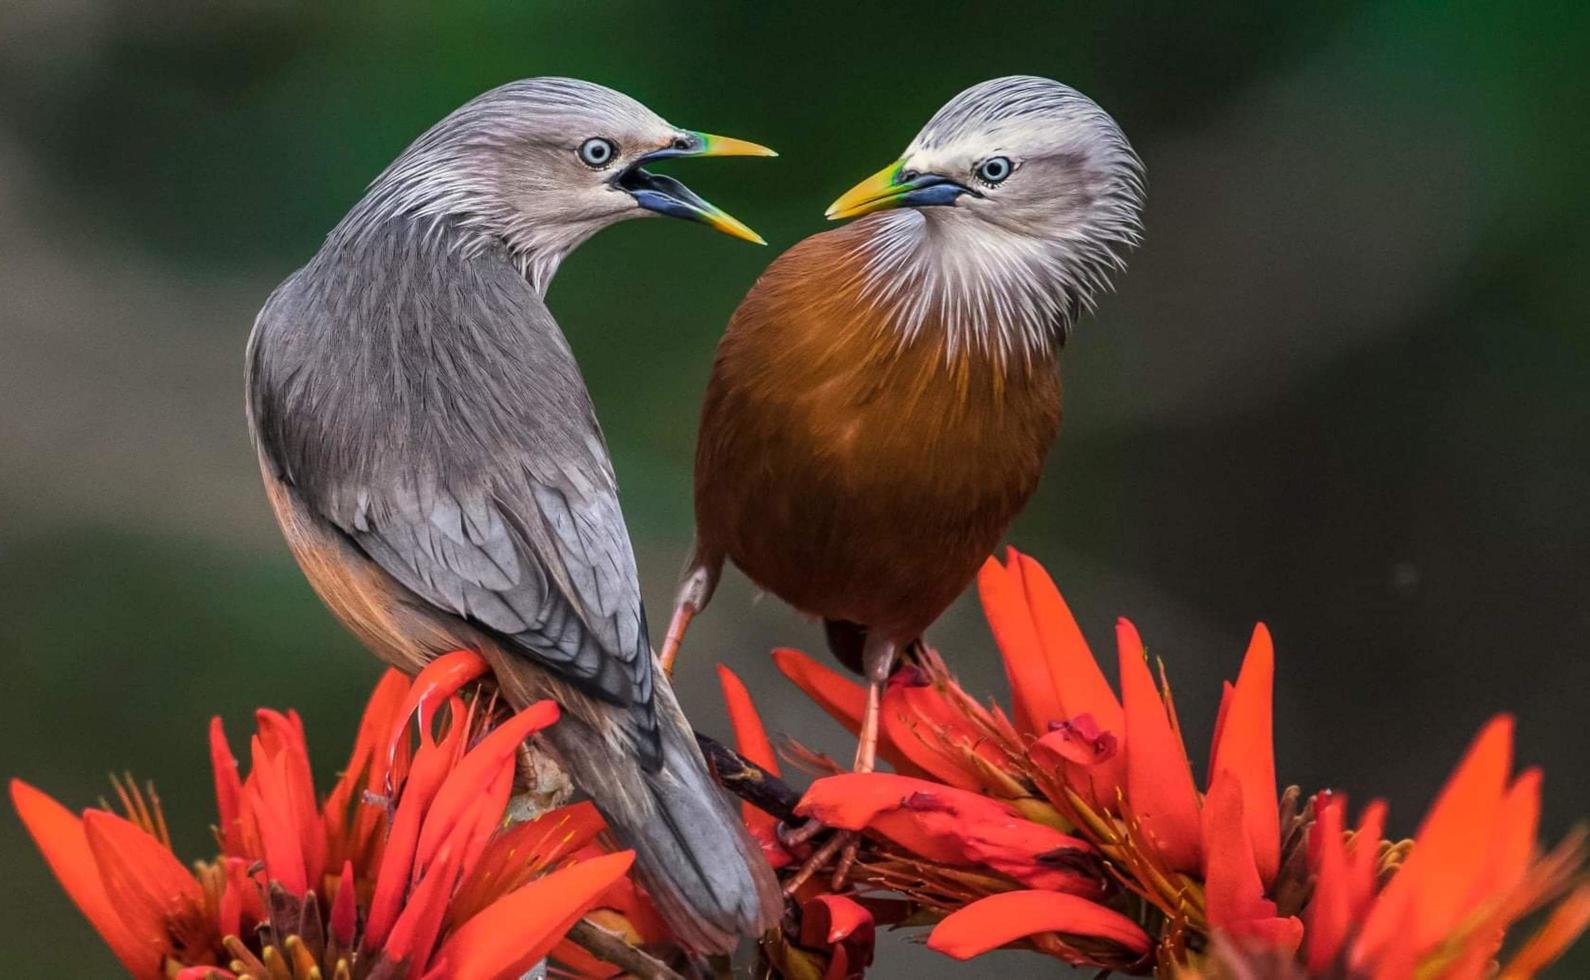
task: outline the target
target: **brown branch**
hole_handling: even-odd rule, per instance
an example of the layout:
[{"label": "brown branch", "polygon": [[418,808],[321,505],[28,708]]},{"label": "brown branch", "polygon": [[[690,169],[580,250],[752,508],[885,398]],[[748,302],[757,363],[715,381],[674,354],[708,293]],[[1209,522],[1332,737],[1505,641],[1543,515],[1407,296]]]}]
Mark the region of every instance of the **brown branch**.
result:
[{"label": "brown branch", "polygon": [[708,736],[696,732],[696,738],[714,776],[723,787],[735,795],[779,819],[791,823],[798,819],[794,811],[802,795],[777,777],[768,773],[731,749]]},{"label": "brown branch", "polygon": [[569,930],[566,937],[597,958],[620,968],[627,974],[642,980],[686,980],[683,976],[649,954],[587,919],[582,919]]}]

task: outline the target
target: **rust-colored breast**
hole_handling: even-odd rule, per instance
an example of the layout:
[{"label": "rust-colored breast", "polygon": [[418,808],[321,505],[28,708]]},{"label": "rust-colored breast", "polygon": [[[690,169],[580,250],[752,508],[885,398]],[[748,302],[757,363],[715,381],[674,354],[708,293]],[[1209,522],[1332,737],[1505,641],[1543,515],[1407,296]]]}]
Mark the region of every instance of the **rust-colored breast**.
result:
[{"label": "rust-colored breast", "polygon": [[733,317],[720,345],[706,396],[696,458],[696,530],[704,555],[727,555],[754,581],[807,614],[856,621],[906,639],[918,635],[965,587],[1034,489],[1060,420],[1060,384],[1053,357],[1004,365],[984,350],[960,351],[947,358],[940,324],[925,322],[909,344],[903,344],[888,311],[862,300],[852,252],[860,232],[853,225],[807,239],[782,256],[766,271]]}]

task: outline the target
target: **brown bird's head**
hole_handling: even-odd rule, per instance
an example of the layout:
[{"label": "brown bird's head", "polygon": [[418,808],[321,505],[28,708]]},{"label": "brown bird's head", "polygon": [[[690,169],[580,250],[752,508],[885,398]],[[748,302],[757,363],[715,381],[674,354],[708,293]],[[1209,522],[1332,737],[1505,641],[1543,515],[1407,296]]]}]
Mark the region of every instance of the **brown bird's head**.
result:
[{"label": "brown bird's head", "polygon": [[401,214],[449,221],[481,244],[503,243],[514,253],[537,288],[543,291],[563,256],[598,230],[628,218],[662,214],[701,222],[732,236],[762,244],[755,231],[698,196],[678,180],[645,170],[646,163],[673,157],[777,155],[759,144],[676,127],[636,100],[602,85],[568,78],[546,77],[511,82],[472,99],[429,129],[377,178],[363,202],[349,217],[350,231]]},{"label": "brown bird's head", "polygon": [[1032,76],[1011,76],[981,83],[960,93],[935,114],[898,159],[842,196],[826,212],[830,220],[871,215],[864,268],[874,295],[897,303],[900,325],[908,334],[930,317],[946,324],[950,344],[990,345],[1005,352],[1061,343],[1074,318],[1108,288],[1110,274],[1124,268],[1123,252],[1138,241],[1143,194],[1143,166],[1116,122],[1090,99],[1064,84]]}]

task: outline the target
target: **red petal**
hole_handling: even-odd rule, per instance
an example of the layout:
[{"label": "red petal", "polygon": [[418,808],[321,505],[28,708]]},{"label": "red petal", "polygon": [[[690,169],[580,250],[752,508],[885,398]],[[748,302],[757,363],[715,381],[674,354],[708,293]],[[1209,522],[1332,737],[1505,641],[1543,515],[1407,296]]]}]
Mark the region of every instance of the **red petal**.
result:
[{"label": "red petal", "polygon": [[1311,848],[1318,853],[1311,863],[1316,877],[1314,892],[1305,910],[1306,932],[1306,960],[1311,974],[1324,976],[1340,955],[1353,920],[1350,873],[1343,825],[1346,800],[1338,794],[1327,795],[1316,805],[1316,822],[1309,832]]},{"label": "red petal", "polygon": [[237,763],[225,735],[222,719],[217,715],[211,719],[209,731],[210,753],[217,801],[219,838],[223,854],[244,857],[242,832],[240,825],[242,784]]},{"label": "red petal", "polygon": [[859,980],[872,961],[875,939],[875,926],[871,912],[854,900],[841,895],[821,894],[802,904],[800,944],[809,949],[829,949],[829,964],[823,975],[824,980]]},{"label": "red petal", "polygon": [[457,891],[450,909],[450,924],[454,927],[507,893],[583,848],[607,827],[592,803],[583,801],[547,812],[533,820],[519,823],[491,837],[471,872]]},{"label": "red petal", "polygon": [[415,846],[428,809],[436,793],[452,766],[454,749],[464,738],[462,723],[454,726],[441,744],[422,743],[416,755],[398,801],[375,880],[363,941],[372,948],[380,948],[400,911],[408,888],[415,855]]},{"label": "red petal", "polygon": [[1274,758],[1272,709],[1274,664],[1273,646],[1267,629],[1260,623],[1255,629],[1224,718],[1216,754],[1219,770],[1228,770],[1240,781],[1254,855],[1261,879],[1267,886],[1273,881],[1279,867],[1279,815]]},{"label": "red petal", "polygon": [[357,901],[355,873],[351,862],[345,862],[337,884],[336,892],[333,898],[329,921],[331,933],[345,949],[351,947],[357,924]]},{"label": "red petal", "polygon": [[431,738],[431,720],[437,708],[466,684],[488,672],[490,667],[481,655],[472,650],[456,650],[433,659],[414,679],[389,731],[387,741],[387,760],[395,759],[409,718],[418,711],[417,724],[423,739]]},{"label": "red petal", "polygon": [[975,755],[997,766],[1007,764],[1002,755],[970,721],[961,707],[951,702],[942,688],[908,665],[895,673],[885,689],[880,708],[880,724],[884,742],[909,763],[907,770],[925,773],[951,786],[977,792],[986,792],[992,788],[971,756]]},{"label": "red petal", "polygon": [[106,891],[80,819],[47,795],[19,779],[10,781],[10,795],[15,809],[63,889],[126,969],[138,978],[160,976],[158,951],[148,948],[136,938],[124,923]]},{"label": "red petal", "polygon": [[1221,696],[1210,746],[1209,764],[1206,772],[1212,779],[1212,774],[1218,771],[1218,751],[1231,699],[1234,693],[1234,685],[1229,681],[1222,681],[1222,687]]},{"label": "red petal", "polygon": [[761,718],[747,689],[739,677],[727,666],[718,664],[720,684],[735,737],[737,750],[745,758],[775,777],[781,775],[779,764]]},{"label": "red petal", "polygon": [[1536,847],[1540,813],[1542,771],[1536,767],[1522,773],[1509,788],[1501,805],[1494,831],[1490,836],[1489,866],[1479,877],[1475,893],[1470,900],[1478,904],[1490,897],[1508,895],[1522,882],[1533,859]]},{"label": "red petal", "polygon": [[1013,548],[1008,551],[1010,568],[990,557],[981,568],[977,581],[981,604],[1003,661],[1012,694],[1013,711],[1018,726],[1027,733],[1042,734],[1050,720],[1059,721],[1067,717],[1028,603],[1022,578],[1019,554]]},{"label": "red petal", "polygon": [[[289,820],[298,838],[298,848],[301,854],[306,882],[317,886],[325,873],[326,841],[324,825],[320,815],[302,722],[295,710],[284,714],[268,709],[256,711],[258,741],[268,754],[278,760],[278,794],[271,802],[279,819]],[[258,764],[257,750],[254,763]]]},{"label": "red petal", "polygon": [[1486,870],[1487,849],[1476,844],[1492,836],[1506,790],[1512,755],[1512,718],[1498,715],[1483,728],[1437,798],[1420,827],[1412,853],[1378,897],[1353,947],[1353,966],[1376,962],[1380,953],[1392,945],[1422,951],[1448,934],[1469,910],[1467,905]]},{"label": "red petal", "polygon": [[815,780],[796,809],[797,814],[814,816],[828,826],[851,830],[870,829],[927,860],[950,864],[987,866],[1030,886],[1094,894],[1099,889],[1097,878],[1078,864],[1094,852],[1087,843],[1021,817],[1014,808],[980,795],[920,779],[885,773],[848,773]]},{"label": "red petal", "polygon": [[328,861],[333,867],[347,860],[366,857],[369,839],[376,828],[375,816],[380,808],[362,806],[364,790],[379,794],[399,781],[390,770],[395,765],[406,765],[406,757],[390,761],[386,753],[388,738],[409,688],[409,681],[401,672],[389,668],[375,687],[364,709],[355,743],[341,776],[321,809],[327,838],[334,844],[328,853]]},{"label": "red petal", "polygon": [[1111,689],[1064,599],[1043,567],[1028,555],[1019,554],[1019,567],[1028,603],[1042,646],[1054,688],[1065,712],[1064,717],[1047,720],[1061,721],[1089,713],[1104,731],[1120,732],[1124,723],[1124,708]]},{"label": "red petal", "polygon": [[1117,625],[1120,672],[1125,708],[1126,799],[1131,813],[1167,865],[1174,870],[1195,873],[1201,865],[1199,808],[1198,796],[1185,749],[1173,731],[1166,709],[1146,664],[1143,644],[1132,624],[1123,618]]},{"label": "red petal", "polygon": [[1145,931],[1125,916],[1078,896],[1047,891],[1030,890],[999,893],[979,900],[950,914],[933,929],[926,942],[929,948],[957,959],[966,960],[1028,936],[1052,932],[1111,941],[1139,955],[1149,950],[1150,941]]},{"label": "red petal", "polygon": [[409,962],[408,977],[415,978],[419,976],[433,949],[447,909],[447,903],[458,876],[458,857],[451,850],[444,850],[422,875],[411,891],[404,909],[395,922],[381,948],[382,958],[394,962]]},{"label": "red petal", "polygon": [[[415,869],[422,870],[448,839],[458,832],[468,833],[476,824],[469,818],[486,797],[487,792],[504,770],[512,771],[516,751],[529,735],[556,722],[560,712],[555,702],[543,700],[529,706],[498,726],[467,752],[441,785],[429,807],[417,843],[415,854]],[[457,841],[457,847],[462,848],[465,842]],[[494,816],[501,816],[500,806]]]},{"label": "red petal", "polygon": [[831,944],[843,941],[863,927],[872,928],[873,918],[870,911],[855,901],[842,895],[824,894],[817,897],[806,905],[807,910],[819,904],[823,909],[827,919],[827,927],[822,938],[822,943]]},{"label": "red petal", "polygon": [[603,890],[627,873],[633,861],[633,852],[626,851],[584,861],[536,880],[503,897],[451,933],[431,962],[425,980],[496,980],[501,977],[517,977],[537,963],[592,906]]},{"label": "red petal", "polygon": [[[776,756],[761,718],[747,689],[738,676],[725,665],[719,664],[718,669],[720,684],[739,753],[752,763],[775,777],[781,775]],[[748,802],[741,802],[742,820],[751,831],[759,836],[773,827],[777,822],[776,818]]]},{"label": "red petal", "polygon": [[1303,939],[1303,922],[1293,917],[1278,917],[1275,904],[1264,897],[1264,886],[1260,878],[1247,832],[1241,781],[1228,770],[1222,769],[1216,776],[1203,806],[1206,916],[1211,927],[1237,939],[1257,942],[1291,955]]},{"label": "red petal", "polygon": [[84,813],[82,828],[97,867],[107,900],[112,904],[128,932],[158,961],[180,941],[197,939],[186,931],[203,923],[199,916],[204,900],[203,891],[194,877],[163,844],[132,822],[104,811],[90,810]]},{"label": "red petal", "polygon": [[[859,733],[867,697],[865,688],[840,674],[823,666],[799,651],[787,648],[774,649],[772,656],[777,668],[820,707],[854,734]],[[877,752],[897,770],[917,774],[922,772],[888,741],[880,738]]]},{"label": "red petal", "polygon": [[826,712],[841,723],[853,734],[859,733],[862,718],[865,712],[866,692],[862,686],[838,673],[823,666],[799,651],[787,647],[773,650],[772,657],[777,668]]}]

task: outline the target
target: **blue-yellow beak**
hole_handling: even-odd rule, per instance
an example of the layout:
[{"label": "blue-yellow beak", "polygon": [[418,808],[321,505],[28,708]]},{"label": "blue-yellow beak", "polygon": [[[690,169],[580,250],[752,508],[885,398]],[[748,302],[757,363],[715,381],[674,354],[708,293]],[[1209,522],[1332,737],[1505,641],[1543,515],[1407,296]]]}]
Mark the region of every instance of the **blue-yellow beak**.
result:
[{"label": "blue-yellow beak", "polygon": [[639,206],[657,213],[703,223],[725,234],[757,244],[766,244],[764,239],[742,222],[698,196],[681,182],[671,177],[649,172],[640,165],[647,161],[679,157],[740,156],[772,157],[778,154],[765,146],[739,139],[692,131],[682,131],[669,143],[643,155],[617,177],[616,185],[631,194]]},{"label": "blue-yellow beak", "polygon": [[935,174],[919,174],[905,169],[904,161],[896,161],[855,186],[834,202],[824,214],[830,220],[852,218],[882,210],[901,207],[941,206],[953,204],[960,195],[973,192],[968,188],[946,177]]}]

